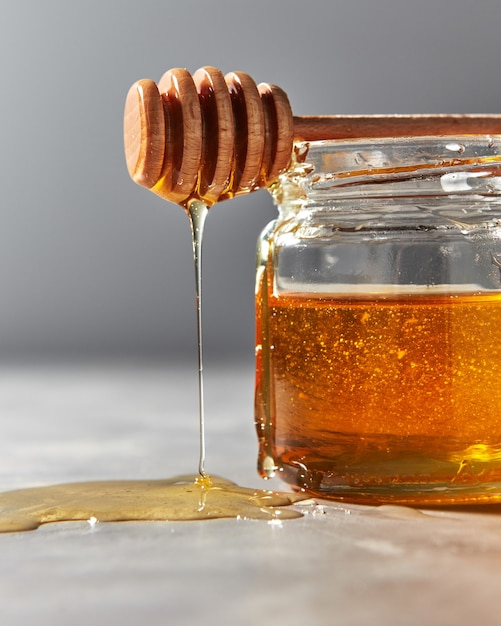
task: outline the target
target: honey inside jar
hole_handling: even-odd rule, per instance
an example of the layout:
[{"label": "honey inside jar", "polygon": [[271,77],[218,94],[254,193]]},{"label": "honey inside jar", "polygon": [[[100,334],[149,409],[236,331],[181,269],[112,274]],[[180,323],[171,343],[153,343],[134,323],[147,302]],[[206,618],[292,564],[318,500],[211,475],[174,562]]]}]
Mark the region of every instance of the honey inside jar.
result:
[{"label": "honey inside jar", "polygon": [[[501,373],[501,295],[463,295],[429,296],[422,295],[393,299],[317,299],[270,297],[259,364],[268,363],[269,376],[257,375],[261,386],[266,379],[267,389],[258,389],[258,395],[271,398],[273,419],[273,456],[284,478],[298,487],[357,500],[440,501],[442,488],[453,489],[455,502],[470,500],[485,483],[501,483],[501,387],[498,383]],[[411,489],[420,493],[405,493]]]}]

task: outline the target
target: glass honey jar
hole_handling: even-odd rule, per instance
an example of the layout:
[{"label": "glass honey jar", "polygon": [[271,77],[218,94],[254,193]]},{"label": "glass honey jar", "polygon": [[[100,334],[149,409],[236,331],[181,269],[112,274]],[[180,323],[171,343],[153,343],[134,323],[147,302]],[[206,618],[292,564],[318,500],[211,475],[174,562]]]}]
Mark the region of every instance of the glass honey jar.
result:
[{"label": "glass honey jar", "polygon": [[294,163],[271,189],[280,214],[259,237],[257,271],[256,420],[259,442],[259,472],[265,477],[279,476],[292,487],[322,497],[358,502],[433,505],[501,502],[501,136],[448,136],[302,142],[295,145]]}]

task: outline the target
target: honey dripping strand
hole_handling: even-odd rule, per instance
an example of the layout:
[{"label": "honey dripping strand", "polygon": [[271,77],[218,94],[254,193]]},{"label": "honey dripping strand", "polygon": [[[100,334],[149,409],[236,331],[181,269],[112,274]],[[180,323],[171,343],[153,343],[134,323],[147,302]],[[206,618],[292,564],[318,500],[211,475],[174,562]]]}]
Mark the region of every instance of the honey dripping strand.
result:
[{"label": "honey dripping strand", "polygon": [[188,205],[189,220],[192,232],[192,239],[195,274],[196,296],[197,340],[198,372],[198,394],[199,416],[199,474],[202,479],[206,479],[205,464],[206,454],[205,431],[204,381],[203,376],[203,346],[202,323],[202,246],[205,221],[208,211],[207,205],[200,201],[196,200],[192,200]]}]

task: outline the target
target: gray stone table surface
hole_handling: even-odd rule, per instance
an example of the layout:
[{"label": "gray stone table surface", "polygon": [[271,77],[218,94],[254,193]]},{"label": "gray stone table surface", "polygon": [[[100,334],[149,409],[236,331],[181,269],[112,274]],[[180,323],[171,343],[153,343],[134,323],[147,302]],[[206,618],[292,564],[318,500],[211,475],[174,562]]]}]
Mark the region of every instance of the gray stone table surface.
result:
[{"label": "gray stone table surface", "polygon": [[[319,502],[301,507],[306,513],[301,519],[274,523],[245,520],[219,520],[203,522],[68,523],[48,524],[33,532],[0,535],[0,625],[5,626],[101,625],[229,624],[346,625],[443,625],[500,624],[501,570],[501,509],[416,511],[402,507],[375,507]],[[192,364],[150,365],[51,366],[37,365],[0,368],[0,491],[79,480],[159,478],[196,471],[198,454],[196,376]],[[250,367],[238,364],[214,365],[206,369],[207,469],[249,487],[284,488],[278,483],[263,483],[255,472],[256,446],[252,420],[253,373]]]}]

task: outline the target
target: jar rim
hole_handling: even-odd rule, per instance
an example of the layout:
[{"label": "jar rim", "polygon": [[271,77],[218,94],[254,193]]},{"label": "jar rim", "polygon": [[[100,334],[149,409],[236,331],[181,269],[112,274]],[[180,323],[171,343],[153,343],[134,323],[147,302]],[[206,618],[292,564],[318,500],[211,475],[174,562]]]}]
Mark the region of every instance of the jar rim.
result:
[{"label": "jar rim", "polygon": [[292,167],[284,175],[286,179],[294,179],[298,176],[308,176],[321,174],[339,176],[352,176],[360,172],[370,175],[388,171],[397,172],[403,169],[439,169],[480,167],[484,165],[501,165],[501,135],[459,135],[447,135],[391,137],[302,141],[295,143]]},{"label": "jar rim", "polygon": [[475,194],[492,198],[501,196],[501,135],[438,135],[428,136],[305,141],[296,143],[292,165],[280,178],[277,185],[270,189],[277,205],[290,204],[297,208],[319,200],[323,202],[331,197],[336,199],[361,196],[381,197],[398,196]]}]

